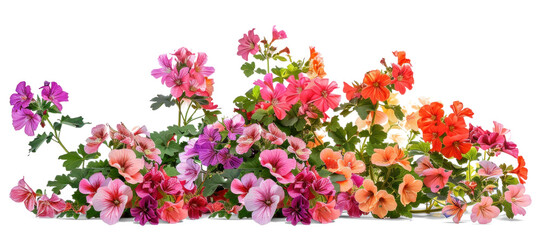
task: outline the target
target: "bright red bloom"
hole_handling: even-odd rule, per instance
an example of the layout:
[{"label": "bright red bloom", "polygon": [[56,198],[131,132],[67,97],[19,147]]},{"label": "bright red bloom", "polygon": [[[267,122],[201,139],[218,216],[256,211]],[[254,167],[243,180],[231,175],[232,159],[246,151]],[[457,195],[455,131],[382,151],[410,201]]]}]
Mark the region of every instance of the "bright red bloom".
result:
[{"label": "bright red bloom", "polygon": [[379,101],[384,101],[388,99],[390,95],[390,91],[385,87],[391,83],[390,77],[386,74],[382,74],[380,70],[373,70],[367,73],[366,73],[364,78],[362,82],[368,86],[362,89],[361,94],[364,99],[370,98],[373,104]]},{"label": "bright red bloom", "polygon": [[467,126],[464,120],[465,119],[454,114],[451,114],[451,115],[445,118],[445,124],[446,128],[445,132],[446,132],[448,136],[463,135],[468,135],[469,137],[469,130],[466,128]]},{"label": "bright red bloom", "polygon": [[420,129],[424,132],[427,127],[432,126],[437,126],[441,123],[441,119],[444,115],[443,105],[437,102],[433,102],[429,104],[431,105],[425,105],[419,110],[419,114],[420,118],[417,123]]},{"label": "bright red bloom", "polygon": [[454,101],[452,106],[451,104],[451,108],[456,116],[461,117],[468,117],[472,118],[472,117],[474,114],[472,110],[468,108],[464,108],[462,103],[459,101],[455,101]]},{"label": "bright red bloom", "polygon": [[412,89],[412,85],[414,84],[413,71],[411,70],[411,66],[408,64],[400,66],[396,64],[393,63],[392,66],[393,70],[392,71],[393,81],[392,79],[391,84],[395,84],[394,85],[395,90],[399,91],[401,95],[405,94],[406,88],[410,90]]},{"label": "bright red bloom", "polygon": [[454,157],[458,160],[462,160],[462,154],[466,153],[471,149],[472,145],[472,144],[468,142],[468,135],[466,134],[467,135],[462,135],[448,136],[444,137],[443,142],[445,146],[442,150],[441,152],[446,158]]},{"label": "bright red bloom", "polygon": [[517,174],[521,184],[525,184],[525,180],[527,180],[528,170],[525,166],[525,161],[523,157],[521,156],[520,156],[516,159],[518,160],[518,167],[509,172],[512,173]]},{"label": "bright red bloom", "polygon": [[196,196],[192,198],[191,198],[188,203],[189,204],[185,205],[188,210],[188,215],[190,219],[199,219],[202,215],[204,213],[208,211],[207,207],[207,203],[208,203],[205,197],[201,196]]},{"label": "bright red bloom", "polygon": [[426,142],[430,142],[432,145],[431,151],[436,152],[440,152],[442,148],[442,142],[440,137],[445,133],[445,126],[443,125],[439,125],[437,126],[429,126],[425,129],[423,131],[423,140]]},{"label": "bright red bloom", "polygon": [[406,53],[403,51],[394,51],[393,54],[395,56],[398,58],[398,63],[401,67],[404,64],[409,64],[411,65],[410,61],[411,60],[406,58]]}]

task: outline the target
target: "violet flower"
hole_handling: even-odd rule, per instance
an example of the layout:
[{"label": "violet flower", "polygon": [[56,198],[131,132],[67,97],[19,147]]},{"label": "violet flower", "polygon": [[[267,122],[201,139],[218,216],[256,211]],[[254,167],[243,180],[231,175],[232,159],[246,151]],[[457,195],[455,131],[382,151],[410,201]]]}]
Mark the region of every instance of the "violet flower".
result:
[{"label": "violet flower", "polygon": [[33,94],[31,91],[31,87],[26,85],[26,82],[22,81],[17,85],[16,89],[16,93],[12,94],[10,97],[10,103],[13,107],[13,111],[17,111],[22,109],[28,107],[33,98]]},{"label": "violet flower", "polygon": [[44,100],[50,101],[57,107],[59,111],[62,111],[62,106],[59,102],[67,102],[69,97],[67,92],[63,91],[62,87],[55,82],[53,82],[49,84],[46,80],[43,87],[41,87],[42,91],[42,96]]},{"label": "violet flower", "polygon": [[41,117],[37,114],[34,114],[31,110],[27,109],[20,109],[22,110],[14,111],[12,112],[13,126],[15,130],[19,130],[23,128],[24,126],[24,129],[25,133],[29,136],[34,136],[34,132],[38,127],[41,121]]},{"label": "violet flower", "polygon": [[243,133],[245,121],[242,115],[237,115],[230,119],[224,119],[224,122],[225,128],[228,132],[228,138],[231,140],[236,140],[236,135],[242,134]]},{"label": "violet flower", "polygon": [[213,145],[209,144],[211,143],[207,143],[200,146],[199,147],[198,154],[202,164],[206,166],[213,166],[217,164],[218,164],[218,151],[215,150]]},{"label": "violet flower", "polygon": [[311,215],[309,211],[310,206],[309,202],[306,198],[301,195],[299,195],[293,199],[291,203],[291,207],[282,209],[282,212],[286,218],[286,221],[292,222],[290,223],[295,226],[296,224],[300,222],[305,225],[309,225],[311,222]]},{"label": "violet flower", "polygon": [[222,148],[218,153],[217,159],[219,163],[221,163],[224,167],[224,169],[235,169],[239,167],[242,163],[243,159],[233,155],[229,153],[229,149],[227,148]]},{"label": "violet flower", "polygon": [[157,212],[158,202],[150,195],[148,195],[144,197],[139,201],[139,206],[134,208],[131,208],[130,211],[131,215],[135,218],[134,220],[142,225],[144,225],[148,222],[153,225],[157,225],[159,221],[159,218]]},{"label": "violet flower", "polygon": [[177,165],[177,169],[180,174],[179,176],[179,180],[183,180],[187,182],[183,185],[188,189],[193,189],[194,185],[193,183],[197,178],[198,177],[201,170],[201,166],[199,164],[195,163],[193,159],[186,159],[188,160],[181,161],[181,163]]}]

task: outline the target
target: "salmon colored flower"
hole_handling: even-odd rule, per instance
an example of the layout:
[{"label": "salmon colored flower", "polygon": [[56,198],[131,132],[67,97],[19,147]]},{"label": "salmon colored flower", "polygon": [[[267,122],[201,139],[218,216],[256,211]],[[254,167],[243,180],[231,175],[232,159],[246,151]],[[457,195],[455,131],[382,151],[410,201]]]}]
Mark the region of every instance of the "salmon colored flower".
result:
[{"label": "salmon colored flower", "polygon": [[418,112],[414,112],[410,114],[409,113],[406,117],[406,120],[404,124],[404,127],[406,130],[410,130],[419,131],[419,127],[418,127],[417,123],[420,118],[420,117]]},{"label": "salmon colored flower", "polygon": [[252,124],[245,128],[244,127],[243,133],[239,139],[237,140],[238,144],[236,148],[237,155],[238,154],[243,154],[249,151],[249,150],[255,142],[259,141],[261,137],[262,131],[261,126],[258,124]]},{"label": "salmon colored flower", "polygon": [[333,221],[338,218],[341,214],[340,210],[336,209],[335,208],[336,203],[334,200],[331,202],[326,204],[322,202],[316,202],[316,205],[312,208],[309,211],[312,216],[312,219],[324,224],[329,223]]},{"label": "salmon colored flower", "polygon": [[446,184],[452,172],[442,168],[434,169],[436,168],[431,168],[423,171],[422,173],[425,177],[423,181],[425,185],[426,186],[430,188],[433,193],[435,193],[442,189]]},{"label": "salmon colored flower", "polygon": [[177,203],[166,201],[162,207],[158,209],[159,218],[164,221],[168,222],[169,223],[177,223],[184,219],[188,217],[188,211],[184,206],[184,202],[181,198]]},{"label": "salmon colored flower", "polygon": [[486,224],[491,222],[493,218],[497,217],[500,213],[500,211],[496,206],[492,206],[493,202],[492,198],[490,197],[482,197],[481,202],[480,202],[473,206],[472,210],[471,217],[472,222],[478,222],[481,224]]},{"label": "salmon colored flower", "polygon": [[400,66],[396,64],[392,63],[392,73],[393,79],[390,84],[394,84],[394,89],[398,91],[402,95],[406,93],[406,88],[410,90],[412,89],[412,85],[414,84],[413,72],[411,69],[411,65],[407,64]]},{"label": "salmon colored flower", "polygon": [[268,125],[268,131],[263,130],[263,135],[262,133],[263,138],[269,141],[273,144],[278,145],[282,145],[285,140],[286,140],[287,136],[286,134],[277,127],[275,123],[272,123]]},{"label": "salmon colored flower", "polygon": [[434,167],[432,163],[430,162],[430,158],[427,156],[421,156],[417,161],[417,166],[414,170],[415,173],[420,176],[424,176],[423,171],[429,169],[433,169]]},{"label": "salmon colored flower", "polygon": [[330,108],[335,109],[339,104],[341,96],[339,94],[331,93],[338,88],[337,82],[333,81],[329,83],[329,79],[315,78],[312,83],[308,85],[307,89],[302,92],[300,97],[303,104],[307,104],[312,103],[317,107],[317,109],[324,113]]},{"label": "salmon colored flower", "polygon": [[357,160],[356,161],[355,153],[353,152],[346,152],[343,159],[339,159],[338,162],[339,167],[348,167],[351,169],[351,173],[354,173],[359,174],[365,171],[366,170],[366,166],[363,161]]},{"label": "salmon colored flower", "polygon": [[136,150],[144,154],[147,158],[155,161],[156,163],[160,164],[162,163],[161,156],[160,158],[161,150],[157,149],[153,140],[149,138],[139,136],[135,136],[135,142],[137,143]]},{"label": "salmon colored flower", "polygon": [[463,214],[466,210],[467,208],[467,204],[459,199],[459,198],[455,197],[450,194],[449,194],[447,198],[447,203],[451,204],[450,205],[446,205],[442,210],[442,214],[447,218],[454,215],[453,221],[458,224],[460,221]]},{"label": "salmon colored flower", "polygon": [[307,147],[310,149],[312,149],[322,144],[323,143],[323,139],[325,136],[325,135],[318,132],[315,133],[314,141],[310,141],[307,143]]},{"label": "salmon colored flower", "polygon": [[397,204],[393,195],[389,194],[385,190],[381,190],[376,193],[376,194],[374,198],[375,199],[373,203],[372,210],[371,212],[381,218],[383,218],[387,215],[388,211],[393,211],[397,208]]},{"label": "salmon colored flower", "polygon": [[326,72],[324,70],[324,62],[322,57],[320,53],[315,50],[315,47],[310,47],[310,57],[309,62],[310,60],[309,66],[309,70],[307,74],[311,79],[318,78],[316,77],[322,78],[326,76]]},{"label": "salmon colored flower", "polygon": [[403,206],[405,206],[410,203],[416,201],[417,197],[417,193],[421,190],[423,185],[422,181],[418,180],[416,180],[411,174],[407,174],[403,177],[403,181],[399,186],[399,187],[398,191],[400,195],[400,200]]},{"label": "salmon colored flower", "polygon": [[449,158],[453,157],[457,159],[457,160],[461,160],[462,158],[462,154],[466,154],[471,148],[472,144],[468,142],[468,137],[470,137],[466,134],[467,135],[462,135],[448,136],[444,137],[443,142],[445,146],[441,151],[441,152],[445,157]]},{"label": "salmon colored flower", "polygon": [[496,179],[502,176],[503,176],[503,170],[496,165],[495,163],[488,161],[480,161],[479,164],[481,167],[482,168],[478,170],[479,177],[480,176],[488,178],[496,178]]},{"label": "salmon colored flower", "polygon": [[521,156],[520,156],[517,158],[518,162],[518,167],[509,172],[515,174],[516,174],[519,179],[521,184],[525,184],[525,180],[527,180],[528,170],[525,166],[525,161],[523,157]]},{"label": "salmon colored flower", "polygon": [[321,159],[325,164],[327,168],[330,172],[334,172],[338,171],[340,167],[338,163],[338,161],[342,159],[340,152],[334,152],[331,148],[327,148],[322,151],[321,150],[320,157]]},{"label": "salmon colored flower", "polygon": [[376,203],[376,199],[375,197],[378,190],[373,181],[369,179],[363,181],[363,189],[360,189],[355,192],[355,199],[359,204],[359,209],[364,212],[368,212],[372,211],[375,201]]},{"label": "salmon colored flower", "polygon": [[366,99],[370,99],[374,105],[377,101],[384,101],[388,99],[390,95],[390,91],[385,87],[391,83],[390,77],[382,73],[378,70],[373,70],[367,73],[366,73],[364,78],[363,83],[367,85],[361,92],[362,97]]},{"label": "salmon colored flower", "polygon": [[526,212],[524,208],[525,207],[529,206],[531,203],[531,199],[529,195],[524,194],[525,190],[525,188],[523,184],[519,184],[515,185],[512,185],[508,186],[508,191],[505,192],[505,198],[507,202],[511,203],[512,209],[513,214],[517,215],[519,214],[525,216]]},{"label": "salmon colored flower", "polygon": [[139,172],[144,166],[144,160],[136,157],[135,153],[130,149],[121,149],[119,150],[112,150],[109,154],[109,164],[113,167],[117,168],[120,174],[125,178],[127,182],[132,184],[141,183],[143,180],[143,175]]},{"label": "salmon colored flower", "polygon": [[344,82],[343,92],[346,94],[346,98],[349,102],[350,101],[355,98],[360,98],[361,96],[361,92],[363,88],[363,85],[355,82],[354,81],[353,86],[349,85],[348,83]]},{"label": "salmon colored flower", "polygon": [[405,170],[411,171],[411,166],[408,158],[404,158],[404,152],[400,149],[399,149],[398,145],[393,146],[395,147],[389,146],[384,149],[374,149],[374,153],[371,158],[371,162],[376,165],[386,167],[390,166],[394,164],[398,164],[402,166]]},{"label": "salmon colored flower", "polygon": [[340,167],[338,171],[334,172],[337,174],[343,175],[345,178],[346,179],[342,181],[338,181],[335,183],[339,184],[340,192],[346,192],[350,190],[353,186],[353,182],[351,178],[352,176],[352,172],[350,168],[348,167]]}]

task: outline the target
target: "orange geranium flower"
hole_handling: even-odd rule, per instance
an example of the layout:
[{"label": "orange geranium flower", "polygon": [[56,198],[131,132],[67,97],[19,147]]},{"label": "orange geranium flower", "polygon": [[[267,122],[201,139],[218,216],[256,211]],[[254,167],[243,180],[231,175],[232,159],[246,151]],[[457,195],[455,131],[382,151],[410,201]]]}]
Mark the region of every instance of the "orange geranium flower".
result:
[{"label": "orange geranium flower", "polygon": [[525,166],[525,161],[523,157],[521,156],[520,156],[516,159],[518,160],[518,167],[509,172],[512,173],[517,174],[521,184],[525,184],[525,180],[527,180],[528,170]]},{"label": "orange geranium flower", "polygon": [[344,175],[345,179],[346,180],[340,181],[335,182],[338,183],[340,188],[340,192],[346,192],[350,190],[353,186],[353,182],[351,178],[352,176],[352,172],[351,168],[347,167],[340,167],[338,171],[334,172],[337,174],[339,174]]},{"label": "orange geranium flower", "polygon": [[333,173],[339,170],[340,166],[339,167],[338,161],[342,159],[340,152],[334,152],[331,148],[327,148],[322,151],[321,150],[320,157],[321,159],[325,164],[328,170]]},{"label": "orange geranium flower", "polygon": [[307,143],[307,147],[310,149],[314,148],[320,145],[323,141],[324,135],[316,132],[316,136],[314,137],[314,141],[310,141]]},{"label": "orange geranium flower", "polygon": [[358,98],[361,96],[361,92],[363,88],[363,86],[362,84],[358,84],[355,82],[354,81],[353,86],[349,85],[348,83],[344,82],[344,86],[343,91],[346,95],[346,98],[349,102],[351,99]]},{"label": "orange geranium flower", "polygon": [[405,170],[411,171],[411,166],[408,159],[410,158],[405,158],[404,153],[397,145],[393,146],[395,147],[389,146],[384,149],[374,149],[374,153],[371,158],[371,162],[378,166],[382,166],[386,167],[394,164],[398,164],[402,166]]},{"label": "orange geranium flower", "polygon": [[443,142],[445,146],[441,151],[441,152],[444,156],[448,158],[453,157],[457,159],[457,160],[461,160],[462,158],[462,154],[466,153],[471,149],[472,145],[472,144],[467,141],[468,136],[466,133],[466,135],[462,135],[448,136],[444,137]]},{"label": "orange geranium flower", "polygon": [[376,215],[381,218],[383,218],[387,215],[388,211],[392,211],[396,209],[397,205],[397,204],[393,195],[389,194],[385,190],[381,190],[379,191],[378,191],[374,198],[375,199],[373,205],[372,209],[372,213]]},{"label": "orange geranium flower", "polygon": [[309,70],[307,74],[310,79],[313,79],[317,77],[322,78],[326,76],[326,72],[324,70],[324,63],[320,53],[315,50],[315,47],[310,47],[310,59]]},{"label": "orange geranium flower", "polygon": [[400,200],[404,207],[405,206],[410,203],[416,201],[417,193],[422,189],[423,183],[421,180],[417,180],[410,174],[406,174],[403,178],[403,182],[399,185],[399,189],[398,191],[401,197]]},{"label": "orange geranium flower", "polygon": [[433,102],[428,105],[424,105],[419,111],[419,114],[420,118],[417,123],[418,123],[418,127],[422,129],[424,131],[429,127],[434,126],[438,127],[442,125],[441,119],[444,115],[443,104],[437,102]]},{"label": "orange geranium flower", "polygon": [[390,91],[385,87],[391,83],[391,78],[387,75],[382,73],[378,70],[373,70],[365,74],[363,81],[367,86],[362,89],[361,93],[362,97],[366,99],[369,98],[372,102],[374,104],[379,101],[384,101],[388,99],[390,95]]},{"label": "orange geranium flower", "polygon": [[[372,112],[367,116],[366,120],[362,120],[359,116],[357,119],[355,123],[359,131],[364,130],[362,129],[366,128],[371,125],[371,122],[373,118],[374,114],[374,112]],[[383,112],[378,110],[375,114],[376,117],[375,118],[374,124],[383,125],[385,125],[388,121],[388,116]]]},{"label": "orange geranium flower", "polygon": [[363,161],[357,160],[356,161],[355,153],[353,152],[346,152],[343,159],[339,160],[338,163],[340,167],[346,167],[350,168],[352,173],[360,174],[366,170],[366,167]]},{"label": "orange geranium flower", "polygon": [[364,188],[356,191],[354,196],[356,201],[359,203],[359,209],[364,212],[368,212],[372,211],[372,209],[376,200],[377,187],[375,186],[373,181],[369,179],[365,180],[364,179],[363,186]]},{"label": "orange geranium flower", "polygon": [[406,54],[405,51],[395,51],[394,50],[393,55],[398,58],[398,64],[401,65],[406,64],[406,63],[411,65],[410,61],[411,60],[406,58]]}]

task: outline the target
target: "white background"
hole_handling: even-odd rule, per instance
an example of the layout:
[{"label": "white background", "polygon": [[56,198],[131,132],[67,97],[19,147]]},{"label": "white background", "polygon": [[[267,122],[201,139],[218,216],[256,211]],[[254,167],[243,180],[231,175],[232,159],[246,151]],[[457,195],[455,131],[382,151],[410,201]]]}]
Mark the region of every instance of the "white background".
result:
[{"label": "white background", "polygon": [[[33,2],[19,1],[15,3],[4,1],[0,4],[0,58],[1,102],[2,162],[0,198],[2,211],[2,233],[35,238],[61,238],[158,237],[172,239],[211,236],[215,238],[301,238],[308,237],[387,238],[395,235],[400,237],[461,238],[474,236],[523,237],[530,238],[540,222],[539,134],[540,48],[540,6],[532,1],[488,2],[454,1],[450,3],[390,1],[383,3],[358,3],[333,1],[331,5],[310,1],[303,3],[296,1],[235,2],[223,1],[206,3],[153,1],[151,5],[133,2],[91,1],[87,3],[40,1]],[[467,214],[459,226],[440,216],[418,216],[413,219],[386,220],[341,218],[332,224],[293,227],[280,221],[262,227],[250,220],[234,221],[211,220],[185,221],[179,224],[141,227],[128,221],[110,227],[99,220],[86,221],[38,219],[8,198],[9,191],[23,175],[33,188],[45,188],[46,181],[62,171],[61,162],[55,158],[63,152],[59,146],[51,144],[28,156],[26,143],[32,139],[12,128],[8,99],[19,81],[28,81],[35,93],[44,80],[57,81],[70,95],[70,102],[64,104],[64,112],[73,116],[82,115],[94,124],[123,122],[130,127],[145,124],[151,131],[160,130],[176,122],[176,111],[172,109],[151,110],[149,100],[157,94],[168,94],[168,89],[150,76],[150,71],[158,66],[157,57],[183,46],[195,51],[205,51],[209,57],[208,65],[216,67],[214,99],[226,115],[232,115],[232,100],[250,88],[253,79],[246,79],[239,69],[243,61],[236,53],[239,37],[255,26],[257,35],[271,37],[272,25],[287,32],[288,38],[279,44],[290,47],[293,58],[309,58],[308,46],[314,46],[324,57],[328,77],[338,82],[341,90],[343,81],[361,80],[366,71],[380,68],[379,61],[382,56],[393,62],[392,50],[405,50],[412,61],[415,79],[414,91],[407,91],[405,99],[427,96],[444,102],[447,108],[455,100],[460,100],[475,112],[474,123],[491,129],[493,120],[497,120],[512,130],[511,140],[517,143],[530,171],[526,191],[534,199],[525,216],[509,221],[502,216],[485,226],[471,223]],[[65,128],[62,137],[69,149],[74,149],[89,136],[91,126],[80,129]],[[505,159],[515,165],[515,159]]]}]

